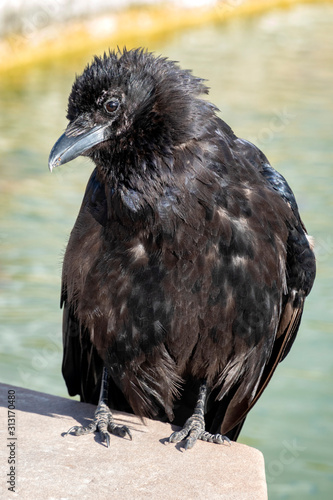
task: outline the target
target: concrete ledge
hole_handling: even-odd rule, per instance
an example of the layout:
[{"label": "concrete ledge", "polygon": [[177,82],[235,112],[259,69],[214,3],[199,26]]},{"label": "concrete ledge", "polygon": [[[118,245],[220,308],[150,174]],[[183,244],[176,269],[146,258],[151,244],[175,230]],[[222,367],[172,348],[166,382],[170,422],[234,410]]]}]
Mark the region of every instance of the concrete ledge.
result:
[{"label": "concrete ledge", "polygon": [[[87,425],[94,414],[95,406],[63,398],[6,385],[0,385],[1,456],[0,498],[5,499],[70,499],[74,498],[87,499],[109,498],[123,500],[131,499],[138,500],[144,499],[165,500],[189,499],[262,500],[267,498],[263,456],[258,450],[234,442],[231,446],[198,442],[191,450],[184,452],[182,448],[165,442],[167,438],[176,427],[169,424],[148,420],[144,424],[135,416],[114,411],[116,422],[127,424],[131,429],[134,441],[113,436],[108,450],[96,434],[83,436],[61,436],[71,425],[82,424]],[[15,440],[8,434],[8,391],[15,391],[15,409],[11,409],[15,414]],[[8,459],[12,441],[15,455],[15,493],[8,491],[7,476],[10,470]]]}]

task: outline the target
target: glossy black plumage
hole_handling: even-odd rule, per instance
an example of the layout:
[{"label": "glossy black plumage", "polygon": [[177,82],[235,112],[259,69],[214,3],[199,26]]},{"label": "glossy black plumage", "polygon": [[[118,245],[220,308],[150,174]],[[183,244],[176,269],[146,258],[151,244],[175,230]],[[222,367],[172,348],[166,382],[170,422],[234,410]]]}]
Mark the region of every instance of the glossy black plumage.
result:
[{"label": "glossy black plumage", "polygon": [[192,415],[203,381],[209,393],[205,411],[206,431],[223,434],[236,439],[246,415],[266,386],[277,364],[289,350],[298,330],[305,298],[311,289],[315,274],[315,258],[292,192],[285,179],[273,169],[262,152],[249,142],[237,138],[229,126],[218,117],[214,106],[199,96],[208,91],[202,81],[170,61],[140,50],[124,51],[97,58],[74,83],[69,100],[68,113],[69,124],[64,135],[53,148],[50,158],[51,168],[82,154],[89,156],[96,166],[88,183],[81,208],[67,247],[63,266],[62,289],[64,358],[63,371],[70,395],[80,394],[82,401],[97,403],[103,366],[107,368],[109,379],[108,403],[110,407],[183,424]]}]

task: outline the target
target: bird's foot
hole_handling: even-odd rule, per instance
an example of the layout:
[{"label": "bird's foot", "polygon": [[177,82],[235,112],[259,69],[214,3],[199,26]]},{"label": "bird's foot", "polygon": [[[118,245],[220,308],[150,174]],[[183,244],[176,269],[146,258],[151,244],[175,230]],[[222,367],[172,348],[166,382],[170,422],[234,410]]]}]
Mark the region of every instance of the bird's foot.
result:
[{"label": "bird's foot", "polygon": [[195,414],[186,420],[184,427],[179,431],[173,432],[169,438],[169,442],[176,443],[181,441],[185,439],[185,450],[192,448],[198,439],[201,440],[219,444],[226,442],[230,443],[229,437],[219,434],[211,434],[205,431],[205,425],[204,418],[200,415]]},{"label": "bird's foot", "polygon": [[65,435],[66,435],[72,432],[76,435],[82,435],[92,433],[98,431],[101,437],[102,441],[105,441],[108,448],[110,444],[110,433],[124,438],[127,434],[131,441],[132,440],[132,436],[130,431],[128,427],[124,425],[118,425],[114,423],[113,415],[107,405],[102,401],[98,405],[95,413],[94,420],[87,426],[73,426],[67,431]]}]

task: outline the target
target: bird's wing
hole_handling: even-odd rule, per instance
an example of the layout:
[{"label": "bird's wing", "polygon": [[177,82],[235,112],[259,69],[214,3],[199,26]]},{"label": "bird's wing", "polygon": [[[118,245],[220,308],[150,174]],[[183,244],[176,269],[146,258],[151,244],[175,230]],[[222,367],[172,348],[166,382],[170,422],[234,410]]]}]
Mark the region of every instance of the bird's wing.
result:
[{"label": "bird's wing", "polygon": [[[69,244],[66,251],[63,270],[61,300],[61,307],[63,307],[63,356],[62,371],[70,396],[78,395],[77,394],[81,396],[81,400],[97,404],[100,384],[102,374],[103,364],[95,348],[91,342],[89,332],[81,326],[75,313],[75,303],[73,303],[72,298],[68,299],[68,283],[66,269],[75,265],[76,256],[71,251],[71,245]],[[86,209],[96,197],[98,190],[98,183],[96,177],[96,171],[94,171],[88,183],[76,224],[72,232],[70,241],[76,239],[76,226],[80,224],[80,217]]]},{"label": "bird's wing", "polygon": [[[98,404],[103,368],[103,362],[91,340],[91,332],[80,324],[76,308],[76,291],[73,274],[77,275],[77,264],[89,267],[89,258],[95,259],[93,248],[86,248],[87,242],[94,246],[94,235],[99,234],[100,228],[105,224],[107,208],[104,186],[98,181],[96,169],[94,170],[88,182],[83,201],[66,250],[63,268],[61,302],[63,309],[63,356],[62,371],[70,396],[80,395],[82,401]],[[122,392],[111,378],[109,384],[109,407],[122,411],[132,412]]]},{"label": "bird's wing", "polygon": [[68,390],[70,396],[80,395],[82,401],[97,404],[99,395],[103,364],[95,348],[91,343],[89,334],[85,329],[81,328],[73,310],[73,307],[64,300],[63,307],[63,356],[62,371]]},{"label": "bird's wing", "polygon": [[[97,405],[99,400],[102,378],[103,368],[104,364],[90,338],[89,332],[80,326],[72,306],[64,299],[63,306],[63,356],[62,371],[68,390],[70,396],[79,395],[82,401]],[[133,412],[122,392],[111,378],[108,380],[109,398],[108,404],[111,409],[116,409],[119,411]]]},{"label": "bird's wing", "polygon": [[247,414],[259,398],[270,380],[277,366],[287,355],[296,337],[302,316],[305,298],[309,293],[314,282],[316,265],[311,238],[307,234],[303,223],[300,218],[296,201],[293,193],[285,178],[271,166],[265,156],[252,144],[245,141],[248,150],[252,150],[252,157],[260,168],[261,173],[272,190],[278,193],[293,212],[295,223],[289,230],[287,245],[287,285],[288,291],[283,300],[281,315],[273,348],[256,388],[255,394],[244,393],[243,388],[236,386],[224,399],[223,404],[214,403],[207,416],[210,426],[210,432],[214,433],[219,432],[225,433],[232,439],[237,439]]},{"label": "bird's wing", "polygon": [[[299,326],[303,309],[303,303],[294,310],[289,303],[282,314],[279,331],[279,338],[276,339],[271,355],[262,375],[254,396],[249,394],[244,394],[243,389],[236,385],[223,399],[223,401],[215,401],[211,406],[205,417],[206,423],[206,429],[213,434],[220,433],[227,435],[229,439],[236,440],[238,437],[248,413],[260,397],[270,380],[278,364],[284,357],[289,350],[296,336]],[[282,328],[286,329],[281,333]]]},{"label": "bird's wing", "polygon": [[301,320],[304,304],[304,298],[299,302],[297,306],[293,306],[293,300],[289,296],[281,316],[279,327],[270,358],[267,363],[261,377],[254,396],[249,394],[244,394],[242,388],[236,386],[234,390],[224,398],[223,405],[215,405],[215,413],[213,417],[210,432],[214,433],[219,432],[226,435],[233,440],[237,439],[243,424],[248,413],[258,400],[269,382],[279,362],[282,361],[289,351],[295,339]]}]

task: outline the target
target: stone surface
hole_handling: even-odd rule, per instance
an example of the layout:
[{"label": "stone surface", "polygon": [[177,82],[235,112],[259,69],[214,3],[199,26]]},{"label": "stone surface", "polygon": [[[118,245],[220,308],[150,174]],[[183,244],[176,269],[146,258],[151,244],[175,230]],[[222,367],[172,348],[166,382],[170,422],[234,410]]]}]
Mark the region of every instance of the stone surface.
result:
[{"label": "stone surface", "polygon": [[[166,443],[166,439],[176,427],[169,424],[148,420],[143,423],[135,416],[118,412],[113,412],[117,423],[129,425],[134,440],[112,436],[109,450],[100,440],[98,435],[92,434],[83,436],[63,435],[72,425],[89,423],[94,414],[95,406],[63,398],[6,385],[0,385],[0,499],[62,500],[75,498],[86,499],[99,499],[108,498],[125,500],[130,499],[139,500],[143,499],[166,500],[188,499],[262,500],[267,498],[263,456],[258,450],[233,442],[231,446],[197,442],[194,448],[185,452],[182,446]],[[8,390],[15,390],[15,441],[8,433]],[[9,470],[8,457],[10,453],[9,443],[15,443],[15,493],[8,491],[7,476]]]}]

